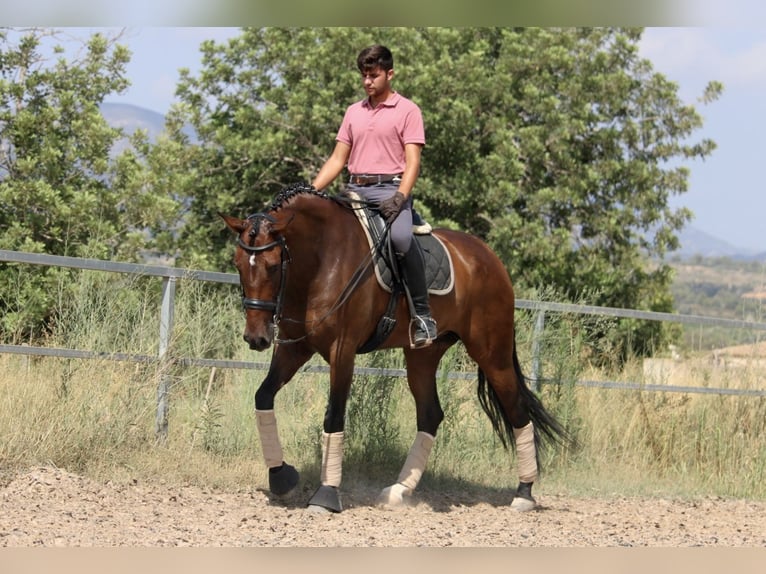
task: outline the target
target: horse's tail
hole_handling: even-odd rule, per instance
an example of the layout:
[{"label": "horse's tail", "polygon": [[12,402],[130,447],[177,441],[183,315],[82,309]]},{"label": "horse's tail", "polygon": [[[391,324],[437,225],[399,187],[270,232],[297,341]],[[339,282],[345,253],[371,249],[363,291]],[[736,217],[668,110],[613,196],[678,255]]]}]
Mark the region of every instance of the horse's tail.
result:
[{"label": "horse's tail", "polygon": [[[549,442],[555,445],[571,442],[571,437],[555,417],[546,410],[538,397],[528,386],[519,364],[514,341],[513,364],[519,387],[520,399],[525,406],[529,416],[534,425],[536,450],[538,454],[542,445],[541,435]],[[479,367],[478,374],[478,396],[480,404],[490,420],[493,428],[506,449],[510,446],[515,449],[512,424],[501,404],[493,386],[489,384],[483,371]]]}]

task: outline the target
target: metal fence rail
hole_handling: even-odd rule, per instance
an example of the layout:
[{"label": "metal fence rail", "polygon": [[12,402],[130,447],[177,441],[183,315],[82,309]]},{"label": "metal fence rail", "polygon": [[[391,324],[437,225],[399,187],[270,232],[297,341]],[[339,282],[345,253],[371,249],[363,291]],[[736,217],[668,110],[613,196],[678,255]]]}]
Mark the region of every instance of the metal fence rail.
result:
[{"label": "metal fence rail", "polygon": [[564,313],[590,314],[626,318],[694,324],[710,326],[720,326],[734,328],[740,328],[761,331],[766,331],[766,323],[695,315],[684,315],[672,313],[644,311],[637,310],[550,302],[543,302],[524,300],[516,300],[516,307],[526,309],[542,311],[550,311]]},{"label": "metal fence rail", "polygon": [[[158,352],[157,356],[99,352],[73,349],[36,347],[27,345],[0,345],[0,353],[80,359],[97,359],[146,363],[157,362],[161,365],[171,360],[168,355],[173,325],[175,289],[177,279],[184,279],[238,285],[240,280],[236,274],[213,272],[162,266],[114,262],[102,260],[0,250],[0,262],[50,266],[157,277],[163,280]],[[516,299],[516,308],[536,311],[536,318],[532,347],[532,371],[529,378],[533,387],[546,380],[541,377],[540,348],[546,313],[572,313],[711,326],[720,326],[766,332],[766,323],[710,317],[540,301]],[[578,386],[614,389],[765,397],[766,390],[676,386],[672,385],[649,385],[641,383],[621,382],[577,381]],[[197,358],[172,358],[173,364],[184,366],[268,370],[268,363]],[[169,377],[163,374],[159,383],[156,428],[158,436],[164,437],[167,433]],[[405,377],[407,372],[402,369],[377,369],[356,367],[355,373]],[[446,373],[447,378],[473,380],[476,373]],[[303,372],[329,372],[329,368],[322,365],[304,367]]]}]

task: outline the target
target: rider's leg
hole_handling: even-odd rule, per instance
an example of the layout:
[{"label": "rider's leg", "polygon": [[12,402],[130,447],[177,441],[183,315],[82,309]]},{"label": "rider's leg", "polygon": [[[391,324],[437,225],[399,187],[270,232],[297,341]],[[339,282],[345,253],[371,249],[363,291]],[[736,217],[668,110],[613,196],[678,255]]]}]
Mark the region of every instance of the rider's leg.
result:
[{"label": "rider's leg", "polygon": [[404,280],[409,290],[414,309],[412,338],[411,345],[414,349],[430,345],[436,337],[437,333],[436,323],[431,314],[426,279],[424,258],[418,242],[412,239],[406,252],[402,253],[397,250],[397,255]]}]

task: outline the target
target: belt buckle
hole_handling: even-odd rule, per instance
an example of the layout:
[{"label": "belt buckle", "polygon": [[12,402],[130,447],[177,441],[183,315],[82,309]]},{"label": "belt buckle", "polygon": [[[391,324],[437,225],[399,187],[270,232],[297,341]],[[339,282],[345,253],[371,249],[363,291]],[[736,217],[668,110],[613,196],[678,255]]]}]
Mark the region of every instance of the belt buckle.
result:
[{"label": "belt buckle", "polygon": [[[370,185],[376,183],[374,176],[368,175],[355,175],[351,177],[351,183],[357,185],[363,186]],[[380,177],[378,174],[377,179],[377,183],[380,183]]]}]

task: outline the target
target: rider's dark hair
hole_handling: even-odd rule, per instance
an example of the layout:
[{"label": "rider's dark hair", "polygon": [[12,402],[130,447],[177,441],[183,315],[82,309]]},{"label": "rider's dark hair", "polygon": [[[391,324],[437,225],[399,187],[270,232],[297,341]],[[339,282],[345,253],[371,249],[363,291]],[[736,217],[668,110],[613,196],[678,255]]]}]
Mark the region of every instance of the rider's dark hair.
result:
[{"label": "rider's dark hair", "polygon": [[380,45],[373,45],[362,50],[359,54],[357,60],[357,65],[360,72],[366,73],[377,68],[387,71],[393,69],[393,56],[391,52],[387,47]]}]

